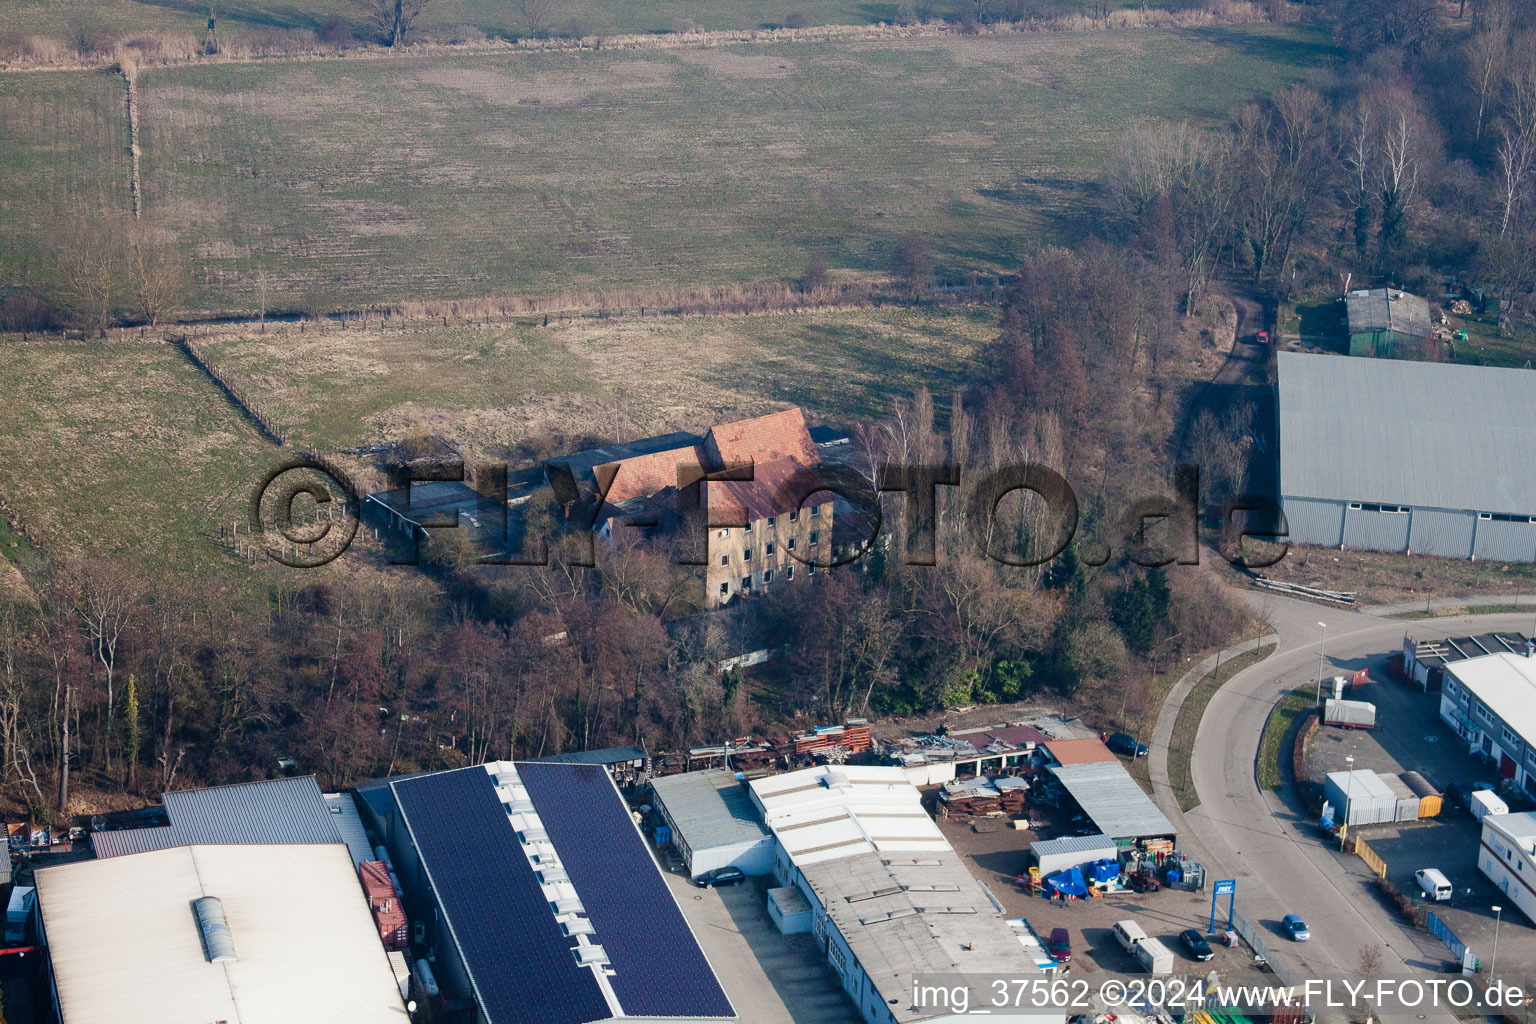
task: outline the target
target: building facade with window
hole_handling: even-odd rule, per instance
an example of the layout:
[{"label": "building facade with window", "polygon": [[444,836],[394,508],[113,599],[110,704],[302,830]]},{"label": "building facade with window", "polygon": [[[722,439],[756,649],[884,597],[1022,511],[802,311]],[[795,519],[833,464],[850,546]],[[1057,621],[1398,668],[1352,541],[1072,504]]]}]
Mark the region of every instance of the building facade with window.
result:
[{"label": "building facade with window", "polygon": [[1443,669],[1440,716],[1468,745],[1469,753],[1492,760],[1500,777],[1509,781],[1536,797],[1536,655],[1497,653],[1448,664]]},{"label": "building facade with window", "polygon": [[1478,860],[1479,868],[1529,920],[1536,923],[1536,813],[1525,812],[1505,815],[1490,815],[1484,818]]},{"label": "building facade with window", "polygon": [[1279,490],[1289,542],[1297,544],[1515,562],[1536,562],[1536,476],[1527,468],[1536,458],[1536,424],[1527,413],[1536,403],[1536,373],[1527,370],[1282,352],[1277,355],[1279,414]]}]

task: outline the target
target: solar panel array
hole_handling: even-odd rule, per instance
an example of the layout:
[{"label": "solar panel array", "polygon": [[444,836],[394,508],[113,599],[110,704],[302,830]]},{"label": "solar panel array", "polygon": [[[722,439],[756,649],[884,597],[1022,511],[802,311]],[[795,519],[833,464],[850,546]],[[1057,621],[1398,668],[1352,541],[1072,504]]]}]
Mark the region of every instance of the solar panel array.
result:
[{"label": "solar panel array", "polygon": [[616,973],[610,980],[626,1015],[670,1017],[733,1017],[734,1011],[629,816],[629,812],[603,767],[519,762],[517,770],[551,839]]},{"label": "solar panel array", "polygon": [[573,1024],[609,1018],[610,1009],[589,968],[579,967],[569,949],[576,943],[562,933],[494,788],[494,781],[481,766],[396,781],[392,786],[439,903],[453,933],[487,1018],[494,1024]]}]

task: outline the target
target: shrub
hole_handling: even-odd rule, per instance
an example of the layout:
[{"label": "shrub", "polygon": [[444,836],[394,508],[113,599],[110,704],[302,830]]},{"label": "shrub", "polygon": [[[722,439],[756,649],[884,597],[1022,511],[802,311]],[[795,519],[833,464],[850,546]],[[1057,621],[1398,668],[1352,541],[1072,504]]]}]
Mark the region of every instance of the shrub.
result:
[{"label": "shrub", "polygon": [[351,43],[354,38],[353,26],[345,17],[338,15],[331,15],[323,21],[317,33],[318,40],[328,46],[345,46]]},{"label": "shrub", "polygon": [[785,27],[791,29],[799,29],[809,27],[811,23],[810,16],[801,10],[790,11],[785,17],[784,22]]},{"label": "shrub", "polygon": [[681,18],[675,20],[672,25],[672,32],[680,34],[688,34],[695,33],[700,31],[700,27],[692,18]]}]

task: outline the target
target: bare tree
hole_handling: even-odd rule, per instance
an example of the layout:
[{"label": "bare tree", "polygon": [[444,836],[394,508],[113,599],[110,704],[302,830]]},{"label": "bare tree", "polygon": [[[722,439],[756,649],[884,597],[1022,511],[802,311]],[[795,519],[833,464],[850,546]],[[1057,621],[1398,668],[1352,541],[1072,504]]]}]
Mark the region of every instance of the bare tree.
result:
[{"label": "bare tree", "polygon": [[1480,141],[1486,121],[1486,117],[1493,90],[1508,57],[1509,49],[1507,13],[1502,7],[1495,7],[1479,19],[1479,25],[1467,42],[1466,64],[1471,83],[1478,96],[1478,106],[1475,121],[1474,141]]},{"label": "bare tree", "polygon": [[357,0],[366,16],[377,30],[379,37],[392,47],[398,47],[408,45],[417,20],[430,4],[432,0]]},{"label": "bare tree", "polygon": [[185,270],[177,256],[153,237],[148,229],[136,225],[126,256],[127,284],[135,312],[152,326],[158,326],[162,321],[173,317],[182,306],[189,290]]},{"label": "bare tree", "polygon": [[520,0],[520,11],[530,36],[538,37],[548,32],[556,14],[554,0]]},{"label": "bare tree", "polygon": [[75,224],[70,241],[58,252],[57,260],[60,277],[60,298],[81,327],[91,327],[104,334],[125,294],[127,263],[123,250],[120,226],[113,219],[82,219]]}]

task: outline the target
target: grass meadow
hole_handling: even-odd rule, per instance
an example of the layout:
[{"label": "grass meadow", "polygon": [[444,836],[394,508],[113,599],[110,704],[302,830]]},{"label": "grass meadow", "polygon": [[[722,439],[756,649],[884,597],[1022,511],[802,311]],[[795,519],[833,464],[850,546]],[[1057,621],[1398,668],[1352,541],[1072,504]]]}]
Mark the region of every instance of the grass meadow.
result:
[{"label": "grass meadow", "polygon": [[41,274],[53,241],[66,237],[81,220],[105,212],[126,213],[131,210],[128,130],[123,79],[105,72],[41,72],[5,75],[0,81],[0,280],[27,280]]},{"label": "grass meadow", "polygon": [[[575,24],[593,34],[637,34],[674,31],[688,22],[705,31],[780,27],[791,11],[803,12],[814,24],[868,24],[897,21],[899,0],[683,0],[557,0],[551,6],[550,28],[560,32]],[[66,39],[104,30],[130,37],[138,33],[176,31],[202,34],[207,18],[208,3],[195,0],[8,0],[0,9],[0,31],[45,35]],[[357,4],[348,0],[225,0],[219,4],[221,31],[223,35],[279,30],[321,31],[332,17],[345,19],[361,35],[366,29]],[[491,37],[519,37],[529,32],[520,0],[433,0],[417,25],[424,36],[451,38],[475,29]],[[1038,16],[1086,12],[1089,0],[1035,0],[1030,10]],[[930,5],[936,17],[965,10],[957,0],[941,0]],[[1112,0],[1111,8],[1134,6],[1140,0]],[[1165,7],[1165,0],[1155,0],[1149,7]]]},{"label": "grass meadow", "polygon": [[[195,307],[216,312],[255,307],[258,278],[266,277],[268,307],[350,307],[423,297],[536,296],[575,289],[712,284],[798,276],[812,249],[823,249],[835,274],[883,275],[903,234],[924,234],[941,275],[1007,272],[1019,247],[1080,231],[1101,159],[1128,124],[1154,119],[1219,118],[1236,102],[1292,80],[1330,51],[1323,38],[1288,25],[1199,29],[940,37],[611,52],[573,51],[210,65],[149,70],[142,76],[141,139],[145,216],[188,252],[196,281]],[[127,164],[120,84],[106,74],[10,75],[0,105],[0,210],[31,210],[35,226],[72,194],[127,209]],[[50,235],[10,216],[0,234],[13,259],[28,259]]]},{"label": "grass meadow", "polygon": [[1083,218],[1099,163],[1127,125],[1140,120],[1220,117],[1237,101],[1295,79],[1327,50],[1314,36],[1267,27],[807,43],[635,52],[568,51],[476,57],[205,66],[150,71],[144,76],[143,141],[146,215],[176,234],[192,256],[204,305],[218,310],[251,306],[253,272],[268,273],[278,305],[355,307],[422,296],[537,295],[571,289],[719,283],[796,276],[813,248],[823,249],[833,270],[883,274],[902,235],[916,231],[928,238],[941,274],[1006,271],[1024,240],[1063,237]]},{"label": "grass meadow", "polygon": [[[53,555],[87,550],[107,557],[117,553],[170,569],[228,574],[237,566],[205,536],[243,513],[256,483],[281,457],[174,347],[160,342],[4,342],[0,346],[0,493],[28,530]],[[13,536],[23,556],[31,545]]]},{"label": "grass meadow", "polygon": [[936,309],[881,309],[754,316],[587,319],[536,325],[317,331],[295,329],[212,339],[204,347],[210,359],[300,444],[335,450],[403,435],[421,423],[490,457],[506,457],[529,436],[580,433],[633,437],[683,428],[702,429],[726,416],[755,414],[786,403],[802,405],[811,415],[836,419],[879,414],[895,396],[926,386],[940,395],[971,378],[976,350],[997,333],[998,313],[993,308],[955,306]]}]

